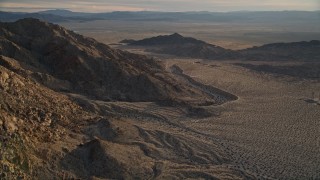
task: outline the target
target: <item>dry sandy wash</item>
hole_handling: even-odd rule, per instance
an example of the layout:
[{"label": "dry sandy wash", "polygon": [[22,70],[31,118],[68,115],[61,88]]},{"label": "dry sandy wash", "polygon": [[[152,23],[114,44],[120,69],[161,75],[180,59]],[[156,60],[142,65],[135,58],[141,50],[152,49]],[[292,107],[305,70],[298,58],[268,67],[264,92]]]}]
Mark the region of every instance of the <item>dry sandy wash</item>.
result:
[{"label": "dry sandy wash", "polygon": [[241,67],[230,65],[233,63],[213,62],[200,62],[195,63],[189,60],[174,60],[167,60],[168,66],[175,64],[182,68],[186,74],[201,82],[217,87],[233,94],[237,95],[239,99],[219,106],[213,107],[213,111],[220,115],[219,116],[200,119],[185,119],[180,121],[184,126],[218,140],[225,149],[228,156],[230,156],[234,165],[252,174],[270,178],[301,179],[309,178],[314,179],[320,178],[320,106],[310,100],[313,91],[319,92],[320,88],[320,83],[316,81],[297,80],[287,77],[276,77],[272,75],[254,72]]},{"label": "dry sandy wash", "polygon": [[115,120],[111,122],[119,127],[132,127],[124,129],[126,139],[120,141],[139,146],[147,157],[156,160],[153,170],[154,174],[153,178],[203,178],[233,179],[237,178],[244,179],[316,179],[320,177],[320,105],[309,100],[312,93],[320,89],[319,81],[299,80],[284,76],[279,77],[269,74],[258,73],[232,64],[235,62],[222,62],[167,58],[162,57],[168,71],[172,71],[172,65],[178,66],[184,73],[197,81],[226,91],[238,96],[237,100],[228,102],[221,105],[206,106],[202,107],[214,115],[207,117],[192,116],[182,109],[175,107],[165,107],[152,103],[138,103],[91,101],[83,97],[74,97],[89,102],[98,111],[105,111],[109,113],[121,114],[125,121]]}]

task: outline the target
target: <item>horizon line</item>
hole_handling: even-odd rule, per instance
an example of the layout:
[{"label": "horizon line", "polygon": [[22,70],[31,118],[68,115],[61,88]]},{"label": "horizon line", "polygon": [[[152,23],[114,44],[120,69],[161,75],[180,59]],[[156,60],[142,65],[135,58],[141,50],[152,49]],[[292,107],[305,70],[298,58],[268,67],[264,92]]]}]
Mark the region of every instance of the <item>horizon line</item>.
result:
[{"label": "horizon line", "polygon": [[[17,13],[38,13],[48,11],[57,10],[61,10],[68,11],[74,13],[85,13],[92,14],[105,13],[124,12],[150,12],[169,13],[214,13],[224,13],[243,12],[320,12],[320,10],[275,10],[243,10],[225,11],[205,11],[207,10],[199,11],[170,11],[142,10],[138,11],[134,10],[130,11],[131,10],[117,11],[106,11],[98,12],[78,11],[74,11],[67,8],[36,8],[39,9],[38,11],[11,11],[5,10],[0,7],[0,12]],[[7,9],[20,9],[18,8],[25,9],[35,9],[33,8],[19,7],[15,7],[13,8],[4,8]],[[39,10],[41,9],[43,9],[43,10]]]}]

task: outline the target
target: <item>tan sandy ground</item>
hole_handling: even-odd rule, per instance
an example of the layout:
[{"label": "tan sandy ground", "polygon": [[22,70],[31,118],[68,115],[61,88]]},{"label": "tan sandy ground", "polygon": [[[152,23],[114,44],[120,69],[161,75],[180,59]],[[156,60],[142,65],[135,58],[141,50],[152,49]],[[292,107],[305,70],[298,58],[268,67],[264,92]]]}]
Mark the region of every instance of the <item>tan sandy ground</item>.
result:
[{"label": "tan sandy ground", "polygon": [[[131,123],[139,130],[139,137],[143,139],[143,143],[149,150],[154,148],[155,154],[151,152],[151,157],[158,159],[167,159],[166,165],[161,168],[161,174],[160,178],[170,174],[171,169],[175,167],[182,173],[178,176],[175,169],[175,177],[187,177],[186,172],[190,170],[203,173],[210,171],[214,174],[215,169],[225,167],[246,172],[258,178],[293,179],[315,179],[320,177],[320,106],[305,101],[311,98],[311,93],[320,89],[320,82],[293,79],[288,77],[277,77],[273,75],[254,72],[241,67],[231,65],[232,62],[209,62],[193,63],[199,60],[171,59],[164,60],[168,68],[175,64],[182,68],[185,73],[197,80],[237,95],[240,99],[218,106],[205,107],[216,115],[208,118],[188,117],[182,109],[171,107],[162,107],[153,103],[95,102],[101,109],[107,109],[111,106],[117,106],[123,108],[122,116],[131,119]],[[189,164],[191,169],[186,168],[182,164]],[[217,175],[216,177],[228,179],[223,175]]]},{"label": "tan sandy ground", "polygon": [[[301,81],[293,80],[288,77],[276,78],[272,75],[253,72],[243,68],[226,63],[209,62],[199,63],[192,63],[192,61],[180,60],[170,60],[167,65],[176,64],[183,68],[185,73],[196,79],[227,91],[238,96],[239,100],[215,107],[216,111],[222,112],[219,117],[212,117],[205,119],[180,121],[186,126],[206,134],[213,135],[220,139],[224,146],[236,165],[250,172],[265,175],[276,178],[320,178],[320,106],[304,101],[310,97],[313,91],[320,91],[320,83],[309,81]],[[218,66],[210,66],[211,63]]]},{"label": "tan sandy ground", "polygon": [[[171,56],[155,54],[150,54],[137,49],[128,50],[144,54],[155,55],[159,59],[163,59],[168,70],[173,65],[177,65],[185,71],[183,72],[201,83],[213,86],[231,93],[239,97],[239,99],[222,105],[208,108],[219,116],[202,119],[197,118],[175,117],[168,117],[169,113],[157,109],[156,112],[167,116],[169,120],[177,122],[189,130],[199,132],[203,135],[208,137],[214,141],[220,143],[222,149],[226,151],[227,157],[232,159],[232,164],[236,167],[259,177],[301,179],[315,179],[320,178],[320,105],[309,101],[312,99],[312,92],[315,92],[316,96],[320,96],[320,84],[319,80],[308,80],[298,79],[287,76],[280,76],[252,71],[242,67],[231,65],[240,61],[203,61],[199,59],[182,59]],[[298,64],[295,62],[286,62],[282,63],[270,62],[248,62],[254,64],[260,64],[283,65]]]}]

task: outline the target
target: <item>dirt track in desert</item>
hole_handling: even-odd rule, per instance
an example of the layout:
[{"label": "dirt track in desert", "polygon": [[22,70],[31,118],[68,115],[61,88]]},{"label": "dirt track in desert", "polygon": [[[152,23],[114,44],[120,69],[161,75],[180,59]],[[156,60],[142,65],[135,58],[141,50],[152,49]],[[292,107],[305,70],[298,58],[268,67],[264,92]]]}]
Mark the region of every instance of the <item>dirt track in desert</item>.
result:
[{"label": "dirt track in desert", "polygon": [[219,116],[202,119],[184,120],[179,121],[188,128],[211,135],[218,139],[223,146],[235,165],[248,171],[254,174],[258,174],[273,178],[320,178],[320,136],[320,106],[308,101],[311,97],[313,91],[317,92],[320,88],[320,84],[312,81],[293,80],[288,77],[275,77],[274,75],[257,73],[238,66],[234,66],[228,63],[206,62],[195,63],[189,60],[170,60],[166,62],[168,66],[175,64],[182,68],[186,74],[201,82],[214,86],[238,96],[239,99],[219,106],[213,107],[213,111],[217,112]]}]

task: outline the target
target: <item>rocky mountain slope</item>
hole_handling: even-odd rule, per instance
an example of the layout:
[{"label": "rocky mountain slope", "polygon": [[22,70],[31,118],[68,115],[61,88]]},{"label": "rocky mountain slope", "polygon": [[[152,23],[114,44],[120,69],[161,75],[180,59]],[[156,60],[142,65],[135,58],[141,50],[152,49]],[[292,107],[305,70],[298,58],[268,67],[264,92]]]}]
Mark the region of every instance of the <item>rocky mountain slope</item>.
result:
[{"label": "rocky mountain slope", "polygon": [[[49,144],[61,140],[66,129],[70,129],[77,131],[76,126],[79,126],[83,119],[89,118],[89,114],[76,104],[70,101],[68,97],[44,87],[30,79],[22,76],[0,65],[0,147],[0,175],[1,179],[14,179],[19,178],[31,179],[32,176],[36,175],[40,177],[44,174],[50,175],[49,170],[42,167],[54,162],[46,162],[44,158],[51,158],[46,153]],[[0,62],[15,62],[9,58],[1,56]],[[79,124],[75,125],[76,121]]]},{"label": "rocky mountain slope", "polygon": [[[0,23],[0,179],[127,179],[136,178],[141,179],[214,178],[251,179],[255,177],[232,164],[229,156],[224,150],[221,144],[212,137],[189,128],[180,123],[168,119],[168,115],[176,112],[183,117],[189,113],[198,114],[205,110],[195,105],[202,106],[220,104],[230,100],[235,100],[237,97],[228,93],[197,82],[186,75],[177,67],[173,67],[179,77],[164,70],[161,64],[147,57],[113,49],[92,39],[87,38],[59,26],[33,19],[24,19],[13,23]],[[177,102],[184,105],[172,108],[158,105],[164,101]],[[169,110],[161,114],[153,109]]]},{"label": "rocky mountain slope", "polygon": [[1,23],[0,35],[1,47],[0,51],[1,55],[15,59],[22,67],[20,71],[40,83],[48,87],[57,91],[80,93],[97,99],[110,101],[114,100],[129,101],[170,101],[172,100],[183,101],[183,98],[191,100],[194,99],[201,99],[205,101],[214,101],[214,99],[209,95],[188,84],[179,82],[163,69],[161,64],[147,57],[113,49],[106,45],[98,42],[93,39],[87,38],[65,29],[59,26],[47,23],[34,19],[25,19],[12,23]]},{"label": "rocky mountain slope", "polygon": [[[192,133],[186,136],[186,130],[177,125],[165,123],[165,118],[161,116],[131,109],[139,104],[132,104],[130,108],[117,105],[86,100],[98,108],[104,109],[104,112],[96,112],[85,107],[81,107],[72,101],[69,97],[45,87],[29,78],[19,74],[0,65],[0,179],[7,179],[110,179],[124,179],[139,178],[143,179],[212,178],[252,179],[253,176],[233,166],[227,166],[230,161],[227,155],[213,142],[204,142],[201,137],[194,139]],[[10,62],[15,71],[19,68],[15,61],[1,55],[0,61]]]}]

